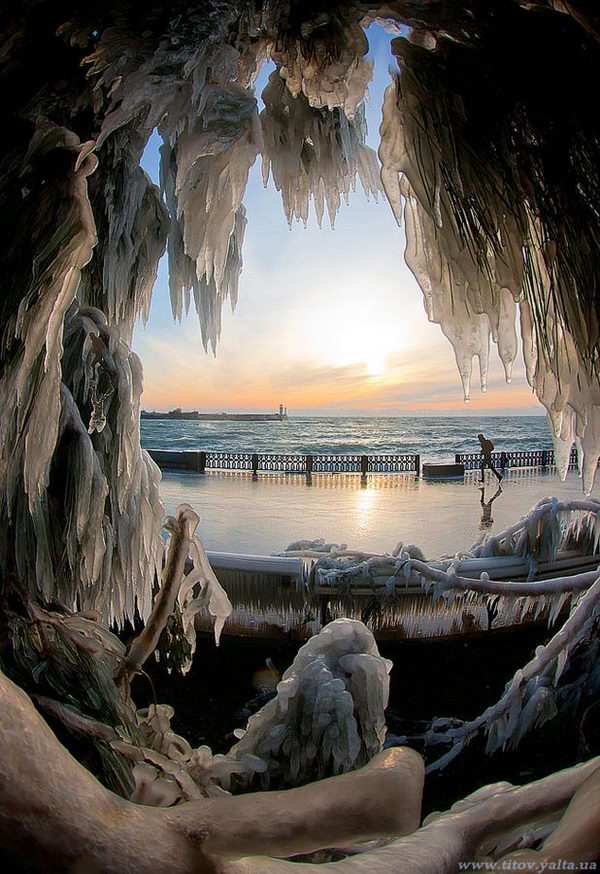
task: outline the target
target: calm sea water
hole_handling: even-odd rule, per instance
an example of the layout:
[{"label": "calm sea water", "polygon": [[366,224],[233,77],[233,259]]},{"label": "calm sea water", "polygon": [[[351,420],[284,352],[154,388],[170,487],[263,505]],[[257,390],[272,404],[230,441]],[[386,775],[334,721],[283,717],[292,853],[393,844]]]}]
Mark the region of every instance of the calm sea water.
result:
[{"label": "calm sea water", "polygon": [[545,416],[524,417],[447,417],[442,418],[402,417],[363,418],[293,417],[283,421],[261,422],[141,420],[142,445],[149,449],[272,452],[325,454],[332,453],[419,453],[423,460],[443,461],[452,460],[456,452],[479,451],[479,444],[476,435],[481,432],[491,439],[498,451],[553,448]]}]

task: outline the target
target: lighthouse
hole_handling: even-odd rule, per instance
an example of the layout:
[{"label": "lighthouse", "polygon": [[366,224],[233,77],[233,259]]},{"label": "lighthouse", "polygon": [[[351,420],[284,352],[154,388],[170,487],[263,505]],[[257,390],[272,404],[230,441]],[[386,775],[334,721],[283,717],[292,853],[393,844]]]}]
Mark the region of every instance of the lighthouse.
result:
[{"label": "lighthouse", "polygon": [[279,416],[281,420],[288,417],[287,416],[287,408],[282,404],[280,404],[279,409]]}]

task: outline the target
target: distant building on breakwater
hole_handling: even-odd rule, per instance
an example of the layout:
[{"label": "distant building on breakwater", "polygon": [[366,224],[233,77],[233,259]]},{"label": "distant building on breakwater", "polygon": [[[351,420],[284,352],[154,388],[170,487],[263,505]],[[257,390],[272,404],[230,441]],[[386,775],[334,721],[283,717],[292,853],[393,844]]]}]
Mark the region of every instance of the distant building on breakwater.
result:
[{"label": "distant building on breakwater", "polygon": [[166,412],[148,411],[142,410],[140,415],[142,419],[216,421],[236,421],[253,422],[282,421],[288,418],[287,407],[280,403],[279,413],[267,414],[241,413],[202,413],[195,410],[189,411],[185,411],[179,408]]}]

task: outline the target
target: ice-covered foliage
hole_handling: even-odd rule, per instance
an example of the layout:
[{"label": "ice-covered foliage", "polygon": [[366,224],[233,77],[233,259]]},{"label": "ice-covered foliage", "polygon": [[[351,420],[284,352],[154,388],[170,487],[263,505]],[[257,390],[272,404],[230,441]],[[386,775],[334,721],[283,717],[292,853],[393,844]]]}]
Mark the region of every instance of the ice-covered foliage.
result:
[{"label": "ice-covered foliage", "polygon": [[[94,221],[87,194],[87,178],[95,168],[97,160],[93,152],[93,143],[80,143],[76,135],[62,128],[41,128],[31,140],[24,166],[14,169],[22,174],[27,196],[24,212],[30,225],[30,256],[33,266],[17,309],[3,329],[4,372],[0,386],[0,414],[2,418],[2,513],[10,516],[14,514],[17,489],[24,491],[34,517],[45,496],[51,459],[56,444],[60,412],[60,367],[64,318],[75,297],[81,271],[91,257],[96,238]],[[47,172],[55,162],[64,172]]]},{"label": "ice-covered foliage", "polygon": [[[14,569],[34,592],[39,587],[47,598],[54,590],[54,569],[60,560],[60,533],[50,533],[50,516],[55,513],[49,488],[52,461],[60,436],[64,394],[61,398],[61,365],[64,319],[75,298],[81,271],[90,258],[96,238],[94,221],[87,194],[87,178],[97,165],[92,143],[81,144],[75,134],[62,128],[48,126],[40,128],[31,140],[23,167],[14,167],[14,172],[22,174],[25,198],[21,215],[16,217],[17,233],[8,263],[16,265],[24,247],[34,269],[24,270],[25,283],[15,307],[3,326],[2,346],[3,364],[0,386],[0,415],[3,423],[0,441],[0,513],[2,517],[0,554],[3,573]],[[100,500],[105,484],[98,483]]]},{"label": "ice-covered foliage", "polygon": [[131,797],[136,802],[160,807],[200,797],[218,797],[249,788],[257,774],[264,772],[266,765],[262,759],[250,754],[242,755],[238,758],[229,754],[214,754],[206,744],[193,749],[186,739],[174,732],[170,723],[175,711],[169,705],[152,705],[137,711],[136,718],[141,742],[136,746],[128,742],[112,741],[114,749],[134,761],[133,774],[135,788]]},{"label": "ice-covered foliage", "polygon": [[161,807],[165,798],[188,801],[196,793],[209,796],[250,790],[260,784],[264,788],[302,785],[313,780],[353,770],[367,763],[382,749],[386,731],[384,712],[388,702],[390,662],[380,656],[372,634],[360,621],[342,619],[330,623],[301,648],[277,687],[277,695],[248,720],[247,729],[235,731],[240,740],[225,754],[213,754],[208,745],[193,749],[186,740],[173,732],[170,722],[174,710],[164,704],[137,711],[137,722],[144,749],[143,754],[124,743],[113,744],[115,749],[137,762],[134,772],[137,787],[134,799]]},{"label": "ice-covered foliage", "polygon": [[[288,758],[274,767],[254,751],[232,763],[180,743],[170,732],[168,710],[150,709],[121,736],[116,712],[108,727],[72,705],[71,692],[91,706],[114,697],[111,674],[129,655],[85,616],[64,620],[35,606],[35,598],[73,608],[92,607],[104,621],[147,616],[160,565],[158,471],[140,449],[138,411],[142,369],[128,347],[134,318],[147,312],[152,281],[168,233],[175,314],[194,296],[206,345],[217,343],[221,303],[235,300],[245,219],[242,202],[249,166],[260,151],[282,191],[288,216],[305,216],[309,200],[332,213],[358,177],[367,190],[376,191],[373,159],[364,148],[361,105],[370,72],[361,20],[383,14],[414,28],[410,39],[395,43],[403,71],[386,96],[381,148],[383,184],[398,218],[404,190],[409,262],[424,290],[428,311],[451,339],[467,395],[473,356],[479,356],[484,385],[490,337],[496,341],[509,379],[516,348],[517,309],[529,381],[549,412],[561,474],[574,438],[581,447],[584,490],[592,489],[600,444],[599,350],[598,114],[590,110],[590,83],[599,79],[598,18],[583,2],[460,3],[401,0],[376,9],[365,4],[175,4],[59,4],[28,1],[2,14],[4,41],[0,64],[6,134],[0,161],[4,254],[0,349],[0,554],[4,613],[24,637],[11,642],[35,684],[59,689],[65,701],[38,694],[38,706],[76,734],[91,736],[122,791],[130,774],[107,750],[134,760],[140,802],[159,796],[161,805],[222,791],[224,781],[305,774],[299,739],[321,730],[333,769],[360,761],[381,741],[386,667],[369,646],[334,660],[329,649],[317,656],[319,634],[300,673],[283,680],[283,695],[235,747],[277,743],[283,714],[302,717],[281,747]],[[553,689],[578,647],[596,632],[598,581],[585,576],[518,583],[462,578],[452,563],[434,569],[406,550],[383,558],[330,552],[325,574],[360,574],[392,564],[388,589],[416,578],[444,597],[554,598],[553,617],[571,600],[573,612],[564,626],[511,683],[500,703],[446,740],[459,747],[480,730],[487,730],[491,748],[511,742],[554,710]],[[0,786],[4,842],[25,834],[28,850],[42,834],[40,857],[46,865],[48,823],[100,834],[112,801],[60,748],[19,691],[2,677],[2,761],[12,775]],[[329,841],[346,800],[332,782],[313,788],[298,811],[274,818],[268,795],[258,796],[249,842],[238,851],[283,854]],[[500,804],[495,797],[474,828],[457,841],[450,822],[364,860],[363,870],[436,870],[431,863],[469,857],[464,847],[475,850]],[[597,510],[588,507],[564,530],[561,509],[555,505],[483,549],[523,553],[532,560],[554,553],[561,538],[597,547]],[[136,869],[140,846],[164,835],[152,851],[183,871],[199,842],[197,822],[183,848],[157,815],[143,827],[144,809],[137,806],[133,827],[94,844],[107,852],[98,870]],[[190,638],[198,599],[223,614],[226,601],[204,576],[192,585],[181,566],[168,593],[186,591],[176,609]],[[398,820],[376,830],[386,812],[367,777],[347,774],[359,793],[340,832],[344,837],[356,830],[356,802],[372,817],[366,835],[394,833]],[[165,203],[137,165],[146,141],[156,127],[165,141],[162,175]],[[279,67],[272,100],[260,123],[250,83],[267,52]],[[316,672],[330,693],[328,728],[318,727],[302,704],[304,689],[319,701]],[[298,812],[305,841],[256,837],[263,820],[289,823]],[[205,560],[199,546],[179,528],[178,566],[192,555],[196,575]],[[558,779],[560,810],[578,787],[577,778]],[[11,830],[10,819],[26,800],[34,815]],[[260,871],[285,869],[288,864],[262,858]],[[346,733],[326,738],[342,716]],[[291,179],[305,171],[297,198]],[[378,794],[387,779],[384,769],[376,774]],[[239,833],[225,830],[227,852]],[[361,735],[364,712],[374,721]]]},{"label": "ice-covered foliage", "polygon": [[382,747],[386,732],[384,714],[388,699],[390,662],[380,656],[372,634],[361,622],[341,618],[329,624],[302,647],[277,687],[277,696],[249,719],[246,732],[229,753],[239,760],[249,753],[266,762],[263,784],[297,785],[319,778],[355,769],[370,760]]},{"label": "ice-covered foliage", "polygon": [[[117,326],[110,325],[102,311],[91,307],[74,307],[66,321],[63,366],[66,388],[73,401],[69,412],[76,422],[83,416],[84,431],[91,431],[87,438],[81,430],[73,452],[69,451],[70,433],[65,433],[64,458],[62,462],[67,490],[65,497],[68,516],[74,520],[67,530],[69,563],[75,565],[79,551],[89,542],[89,554],[79,559],[81,570],[73,576],[86,588],[81,602],[85,609],[99,609],[106,622],[121,622],[124,617],[134,619],[136,606],[144,619],[150,610],[152,589],[161,562],[163,545],[160,535],[161,505],[158,490],[160,472],[146,452],[140,449],[139,412],[142,387],[142,371],[139,359],[130,349]],[[97,398],[103,398],[100,423]]]},{"label": "ice-covered foliage", "polygon": [[[198,32],[197,44],[164,43],[154,52],[148,44],[138,46],[138,52],[115,57],[111,38],[103,39],[89,59],[92,80],[109,88],[110,99],[98,144],[109,171],[98,188],[99,199],[104,192],[107,234],[118,242],[118,274],[111,265],[111,252],[103,261],[109,301],[115,277],[129,268],[128,281],[141,273],[135,297],[138,311],[146,312],[148,274],[136,253],[135,246],[161,247],[167,227],[171,300],[174,315],[179,318],[193,299],[198,312],[203,342],[215,349],[220,331],[221,307],[227,299],[235,307],[241,263],[241,250],[246,220],[242,201],[250,168],[261,148],[261,134],[254,94],[248,86],[265,51],[259,44],[243,55],[226,41],[228,18],[234,16],[233,10],[213,22],[217,29],[208,40],[204,23],[199,19],[192,25]],[[157,127],[164,141],[161,160],[161,186],[169,216],[137,165],[148,136]],[[121,282],[121,300],[127,284]],[[146,228],[139,225],[145,216]]]}]

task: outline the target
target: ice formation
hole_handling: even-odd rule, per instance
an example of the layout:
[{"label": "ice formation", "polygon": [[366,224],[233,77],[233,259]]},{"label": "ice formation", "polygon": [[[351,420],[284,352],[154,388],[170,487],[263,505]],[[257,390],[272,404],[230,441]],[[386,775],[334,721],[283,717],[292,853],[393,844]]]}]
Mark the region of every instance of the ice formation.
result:
[{"label": "ice formation", "polygon": [[262,96],[266,106],[261,115],[264,142],[263,151],[263,178],[266,186],[271,174],[276,188],[281,192],[284,211],[289,225],[295,219],[307,224],[311,197],[319,226],[326,208],[332,227],[343,199],[347,202],[350,190],[355,190],[357,176],[367,197],[376,196],[380,189],[379,170],[375,153],[365,145],[366,125],[363,105],[350,120],[342,109],[322,110],[316,109],[303,97],[291,97],[276,70],[271,76]]},{"label": "ice formation", "polygon": [[[596,32],[588,14],[534,14],[510,7],[493,24],[483,11],[442,13],[417,2],[418,8],[363,9],[354,5],[307,12],[278,5],[241,13],[234,3],[211,14],[145,22],[114,18],[107,8],[91,24],[83,12],[52,24],[54,61],[64,64],[69,100],[48,97],[49,88],[28,63],[37,37],[21,20],[12,22],[6,91],[19,95],[27,69],[33,85],[13,112],[22,128],[2,165],[8,179],[6,214],[19,214],[20,222],[6,234],[14,291],[6,294],[0,409],[5,426],[2,438],[2,513],[15,521],[3,533],[2,562],[50,594],[58,568],[69,602],[93,603],[103,568],[113,580],[108,616],[133,615],[135,597],[146,614],[159,551],[157,473],[139,448],[136,418],[142,371],[127,347],[135,318],[146,315],[158,260],[168,246],[173,313],[178,316],[195,300],[205,346],[216,347],[223,301],[236,302],[245,221],[243,198],[249,169],[258,154],[280,190],[287,219],[306,219],[312,198],[319,220],[326,209],[331,220],[357,181],[374,195],[382,183],[397,218],[405,217],[408,261],[424,291],[428,316],[439,323],[454,347],[466,398],[470,393],[472,361],[476,355],[485,388],[491,337],[509,374],[517,351],[517,310],[530,383],[549,413],[560,472],[564,474],[572,441],[581,447],[584,491],[592,489],[599,451],[598,315],[594,151],[597,135],[593,114],[571,93],[565,137],[559,138],[542,86],[561,88],[596,70],[594,57],[580,47]],[[410,37],[393,41],[401,66],[386,94],[381,132],[381,184],[374,155],[365,147],[363,100],[369,76],[363,23],[379,14],[411,26]],[[51,480],[64,474],[67,439],[58,437],[61,404],[68,408],[69,435],[77,431],[77,456],[98,496],[108,489],[108,511],[86,527],[86,491],[69,497],[69,520],[62,520],[62,494],[53,493]],[[501,57],[502,34],[520,34],[514,53],[523,65],[537,28],[544,27],[547,43],[570,53],[567,79],[543,81],[556,64],[536,39],[540,76],[522,95],[524,76],[507,77]],[[161,194],[138,166],[144,145],[155,128],[163,138]],[[270,55],[277,67],[264,93],[265,108],[259,117],[252,84],[263,60]],[[483,81],[503,89],[505,112],[478,112],[487,99]],[[65,41],[86,70],[58,60]],[[63,321],[77,322],[77,306],[89,328],[87,340]],[[67,561],[63,560],[56,515],[67,532]],[[532,142],[544,142],[549,151],[532,155]],[[34,258],[35,272],[22,271],[27,258]],[[476,32],[482,49],[467,37]]]},{"label": "ice formation", "polygon": [[384,713],[388,700],[390,662],[380,656],[372,634],[362,623],[342,618],[330,623],[302,647],[277,687],[277,696],[250,719],[245,733],[229,754],[241,759],[248,753],[265,761],[264,784],[274,781],[289,785],[297,785],[333,774],[350,771],[366,763],[382,748],[386,731]]},{"label": "ice formation", "polygon": [[[594,556],[598,552],[600,502],[593,499],[562,502],[549,498],[541,501],[521,520],[453,558],[427,563],[418,556],[414,546],[407,548],[400,544],[389,555],[366,554],[320,540],[291,543],[285,553],[316,559],[311,575],[321,588],[328,587],[352,596],[352,586],[371,586],[375,597],[383,603],[402,596],[403,587],[419,584],[436,600],[443,597],[448,604],[455,599],[465,606],[492,598],[497,609],[512,603],[515,623],[534,613],[535,617],[544,616],[549,625],[553,626],[569,606],[570,614],[546,645],[538,649],[534,658],[515,674],[501,699],[479,717],[456,728],[448,729],[446,719],[433,724],[427,738],[429,744],[451,744],[451,749],[428,767],[430,771],[445,767],[482,729],[487,735],[487,752],[518,744],[525,733],[557,715],[557,694],[562,676],[577,650],[587,653],[583,674],[593,672],[597,654],[595,641],[600,609],[600,569],[536,580],[539,561],[555,562],[560,549],[574,549]],[[497,558],[512,555],[522,557],[529,569],[528,579],[522,582],[490,579]],[[469,566],[465,559],[486,559],[486,568],[477,579],[460,573],[460,568]]]},{"label": "ice formation", "polygon": [[[332,622],[303,646],[277,686],[277,695],[249,719],[246,729],[236,731],[239,741],[225,754],[215,754],[205,745],[195,749],[171,728],[172,708],[165,705],[153,705],[136,713],[140,741],[138,746],[113,735],[111,748],[136,762],[133,772],[136,787],[131,799],[154,807],[199,797],[215,797],[232,792],[245,792],[258,786],[265,788],[297,786],[362,767],[382,750],[386,729],[384,712],[388,702],[390,661],[380,656],[372,634],[361,622],[344,619]],[[197,576],[193,570],[181,581],[180,565],[192,536],[186,527],[196,523],[190,508],[180,508],[171,549],[172,553],[153,612],[145,628],[125,654],[120,653],[121,674],[132,665],[139,667],[153,650],[177,597],[187,601],[187,590]],[[207,601],[191,601],[195,613]],[[179,596],[169,583],[180,580]]]},{"label": "ice formation", "polygon": [[[143,630],[133,641],[119,670],[119,680],[123,679],[140,670],[145,661],[155,650],[169,619],[176,610],[181,623],[182,633],[188,644],[187,651],[179,666],[184,672],[189,669],[195,648],[196,639],[194,621],[197,612],[206,606],[215,619],[214,634],[217,647],[223,626],[232,609],[230,601],[209,565],[203,545],[194,533],[200,518],[188,504],[181,504],[175,517],[167,517],[164,526],[169,535],[166,545],[159,589]],[[187,563],[191,558],[192,566],[186,573]]]},{"label": "ice formation", "polygon": [[306,15],[294,34],[294,23],[289,19],[285,22],[285,16],[290,10],[275,6],[267,9],[261,22],[270,41],[269,54],[276,64],[279,74],[293,98],[303,94],[312,108],[333,110],[341,107],[349,119],[353,118],[359,105],[363,101],[372,72],[372,64],[363,58],[369,48],[366,36],[359,22],[337,10],[332,13],[322,11]]},{"label": "ice formation", "polygon": [[447,729],[444,725],[439,731],[434,722],[426,739],[427,744],[450,743],[452,748],[428,767],[429,772],[445,767],[481,729],[485,729],[487,737],[486,753],[516,745],[528,731],[554,717],[558,712],[556,701],[556,688],[567,664],[578,646],[589,641],[597,624],[600,607],[600,574],[575,603],[568,619],[547,645],[538,648],[534,658],[515,674],[499,701],[474,720],[465,723],[458,728]]},{"label": "ice formation", "polygon": [[[373,155],[364,147],[363,100],[370,73],[362,24],[379,16],[404,24],[411,34],[393,44],[401,68],[386,95],[381,133],[381,181],[396,215],[407,227],[407,259],[424,291],[427,312],[451,339],[467,397],[474,355],[485,385],[490,339],[496,343],[508,377],[517,348],[517,311],[529,381],[549,414],[561,473],[574,439],[581,449],[584,491],[592,489],[600,447],[599,347],[598,114],[590,110],[589,83],[598,80],[600,22],[584,0],[501,0],[494,4],[394,0],[382,8],[365,4],[190,4],[58,4],[28,1],[4,14],[0,69],[6,133],[0,164],[4,255],[0,348],[0,560],[3,614],[18,626],[22,670],[48,671],[68,699],[57,665],[69,667],[69,683],[89,702],[82,676],[114,715],[106,735],[97,720],[41,695],[37,706],[96,738],[121,789],[129,778],[107,747],[108,739],[134,758],[140,801],[159,795],[163,804],[204,790],[172,759],[189,751],[169,734],[167,711],[149,711],[120,739],[108,665],[123,662],[123,652],[91,623],[152,619],[152,594],[163,572],[158,471],[139,446],[140,363],[129,347],[133,322],[146,313],[159,258],[168,247],[174,314],[196,302],[205,346],[216,346],[222,302],[235,303],[245,221],[243,197],[249,168],[258,154],[280,189],[287,218],[306,217],[311,198],[319,214],[333,214],[358,179],[368,193],[378,189]],[[258,800],[198,798],[176,815],[118,803],[128,825],[92,847],[97,871],[195,870],[207,866],[195,804],[231,803],[208,811],[216,854],[280,855],[415,829],[422,777],[414,754],[388,750],[362,769],[293,794],[281,817],[282,795],[257,795]],[[115,800],[67,755],[37,717],[25,695],[2,677],[3,811],[32,809],[32,820],[3,828],[2,841],[68,868],[84,836],[100,833]],[[575,646],[595,636],[597,579],[534,581],[536,560],[554,550],[565,509],[556,503],[482,548],[481,557],[493,562],[501,550],[522,551],[530,561],[532,582],[501,586],[501,598],[550,598],[555,615],[570,598],[573,614],[476,728],[489,727],[492,744],[501,744],[552,711],[552,690]],[[499,831],[519,826],[546,803],[558,816],[593,769],[591,764],[511,793],[495,793],[395,844],[341,863],[348,870],[445,872]],[[325,573],[351,575],[393,565],[389,588],[416,575],[443,597],[498,596],[498,582],[462,580],[450,564],[428,571],[408,549],[386,557],[360,556],[341,550],[326,557]],[[193,613],[202,603],[222,618],[227,602],[208,573],[201,547],[189,531],[179,555],[193,558],[192,578],[175,573],[177,628],[166,631],[193,648]],[[140,155],[153,129],[164,138],[160,192],[139,168]],[[373,652],[344,657],[348,689],[363,672],[386,682]],[[597,510],[586,504],[565,536],[597,544]],[[221,863],[223,872],[290,870],[291,862],[253,858]],[[276,64],[260,118],[251,84],[268,55]],[[376,749],[383,692],[373,701],[357,688],[357,713],[370,712],[378,728],[360,742]],[[342,664],[323,657],[325,688],[341,697]],[[54,665],[40,668],[37,626],[51,630]],[[196,756],[197,773],[214,789],[214,757],[203,749]],[[355,740],[335,753],[344,766],[362,759]],[[92,614],[64,621],[34,602]],[[142,656],[150,650],[166,610],[141,641]],[[404,820],[396,805],[407,798],[411,816]],[[456,741],[465,743],[474,731],[467,724]],[[298,777],[305,764],[290,758],[290,768]]]},{"label": "ice formation", "polygon": [[[507,134],[514,150],[520,147],[523,157],[516,182],[514,155],[484,140],[496,121],[469,117],[470,103],[481,84],[452,75],[451,55],[461,51],[450,43],[426,40],[418,29],[407,39],[395,39],[393,46],[401,67],[385,95],[379,152],[384,189],[398,223],[404,218],[407,242],[405,257],[423,292],[428,319],[439,323],[454,349],[466,401],[470,399],[472,360],[479,359],[481,390],[486,391],[490,338],[497,344],[509,383],[517,352],[516,321],[519,310],[523,348],[529,382],[548,413],[560,475],[566,476],[570,449],[577,439],[583,454],[583,488],[591,493],[598,463],[599,395],[596,309],[589,322],[584,300],[587,296],[585,266],[569,240],[563,210],[547,193],[541,167],[527,155],[526,131],[513,129]],[[591,205],[581,182],[573,199],[573,210],[590,213]],[[477,72],[491,71],[485,58]],[[510,196],[506,192],[511,179],[514,189]],[[583,151],[591,147],[591,141],[581,143]],[[573,168],[573,177],[583,171]],[[523,196],[514,197],[520,187]]]}]

